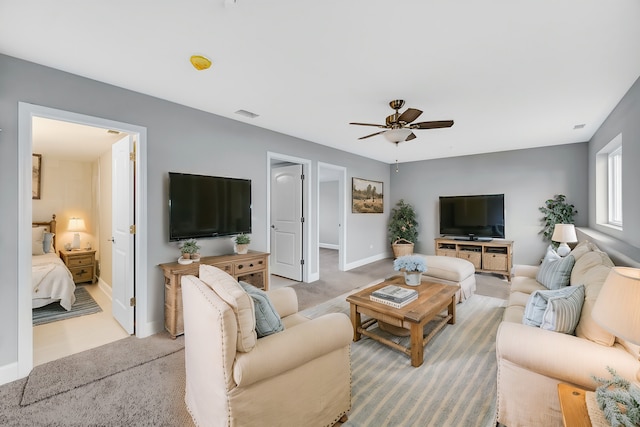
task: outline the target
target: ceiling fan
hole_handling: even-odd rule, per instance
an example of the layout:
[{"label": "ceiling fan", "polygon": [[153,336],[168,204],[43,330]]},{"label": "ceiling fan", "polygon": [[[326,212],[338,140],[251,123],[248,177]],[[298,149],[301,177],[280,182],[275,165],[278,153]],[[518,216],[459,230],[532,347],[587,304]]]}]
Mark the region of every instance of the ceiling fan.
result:
[{"label": "ceiling fan", "polygon": [[447,128],[453,126],[454,120],[432,121],[413,123],[423,112],[419,109],[409,108],[402,113],[398,112],[405,105],[405,100],[394,100],[389,103],[391,108],[396,112],[386,117],[385,125],[353,122],[349,124],[354,125],[371,126],[386,129],[375,133],[358,138],[360,140],[381,134],[383,134],[389,141],[397,144],[404,141],[408,141],[417,138],[412,129],[426,129]]}]

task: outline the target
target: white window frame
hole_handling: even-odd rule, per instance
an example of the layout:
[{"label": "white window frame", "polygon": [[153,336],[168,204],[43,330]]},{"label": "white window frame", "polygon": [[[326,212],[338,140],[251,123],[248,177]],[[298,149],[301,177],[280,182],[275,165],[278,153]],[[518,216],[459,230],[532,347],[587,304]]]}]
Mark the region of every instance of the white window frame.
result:
[{"label": "white window frame", "polygon": [[610,225],[622,228],[622,147],[621,145],[608,154],[608,222]]}]

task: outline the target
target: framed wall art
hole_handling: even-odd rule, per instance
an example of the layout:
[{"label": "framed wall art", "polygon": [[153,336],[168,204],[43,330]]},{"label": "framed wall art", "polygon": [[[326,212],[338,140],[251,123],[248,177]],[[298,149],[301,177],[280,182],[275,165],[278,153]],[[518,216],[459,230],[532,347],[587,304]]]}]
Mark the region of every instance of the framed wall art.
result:
[{"label": "framed wall art", "polygon": [[352,213],[383,213],[383,182],[369,180],[358,178],[352,178]]},{"label": "framed wall art", "polygon": [[32,199],[41,199],[41,176],[42,154],[32,154]]}]

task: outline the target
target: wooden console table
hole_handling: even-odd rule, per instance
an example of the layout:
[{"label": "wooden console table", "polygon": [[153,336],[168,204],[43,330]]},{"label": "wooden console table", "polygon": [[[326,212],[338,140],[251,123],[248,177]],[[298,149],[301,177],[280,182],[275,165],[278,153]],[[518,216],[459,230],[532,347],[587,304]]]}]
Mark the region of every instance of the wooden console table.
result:
[{"label": "wooden console table", "polygon": [[183,275],[199,276],[199,264],[205,264],[215,266],[225,271],[237,280],[242,280],[266,291],[269,285],[268,253],[250,251],[245,255],[236,254],[206,257],[202,257],[199,262],[183,265],[177,262],[161,264],[159,266],[163,271],[165,279],[165,328],[173,338],[184,333],[183,312],[181,285],[181,279]]},{"label": "wooden console table", "polygon": [[500,239],[494,239],[490,241],[471,240],[460,240],[445,238],[435,238],[435,251],[437,256],[446,256],[462,258],[473,263],[476,271],[503,275],[509,282],[511,281],[512,257],[512,251],[513,241]]}]

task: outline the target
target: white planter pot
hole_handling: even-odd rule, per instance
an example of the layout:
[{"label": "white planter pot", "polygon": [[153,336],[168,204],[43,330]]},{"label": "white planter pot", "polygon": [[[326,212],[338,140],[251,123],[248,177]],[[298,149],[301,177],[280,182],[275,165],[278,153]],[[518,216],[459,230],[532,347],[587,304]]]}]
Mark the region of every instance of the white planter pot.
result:
[{"label": "white planter pot", "polygon": [[405,278],[405,283],[410,286],[416,286],[420,285],[421,281],[421,277],[422,273],[420,272],[406,272],[405,270],[404,274]]}]

